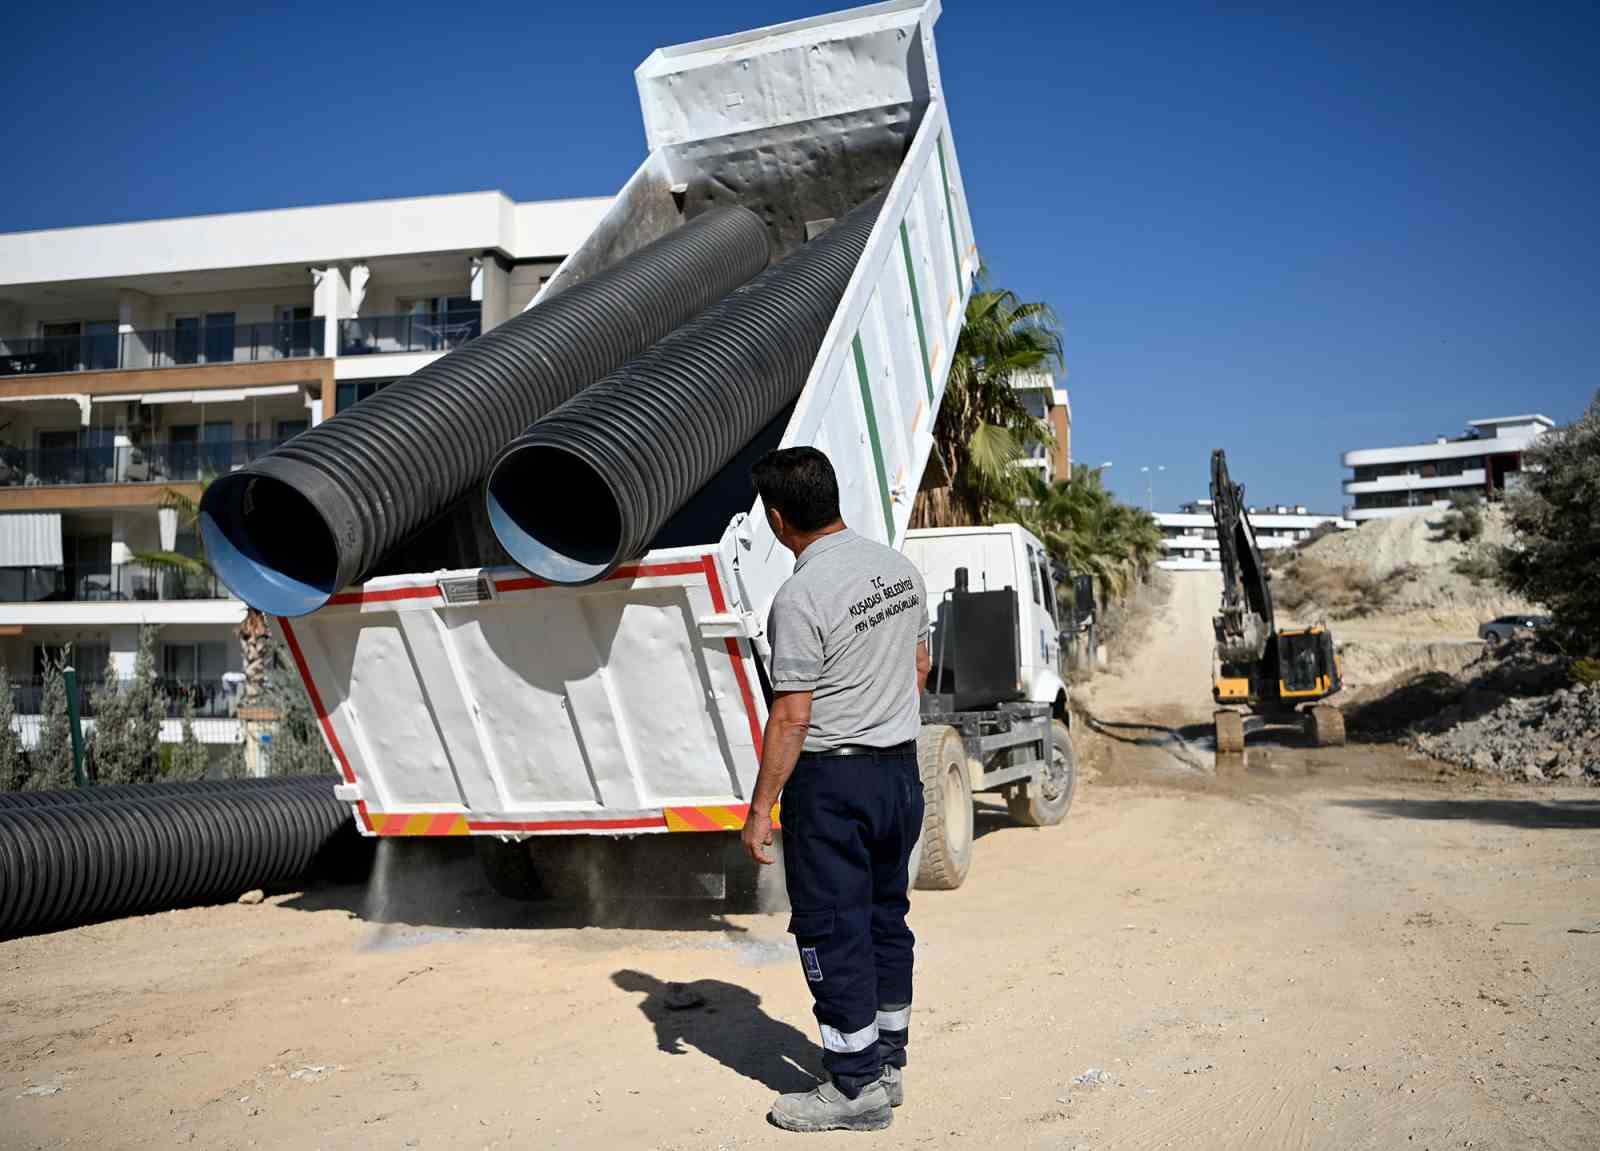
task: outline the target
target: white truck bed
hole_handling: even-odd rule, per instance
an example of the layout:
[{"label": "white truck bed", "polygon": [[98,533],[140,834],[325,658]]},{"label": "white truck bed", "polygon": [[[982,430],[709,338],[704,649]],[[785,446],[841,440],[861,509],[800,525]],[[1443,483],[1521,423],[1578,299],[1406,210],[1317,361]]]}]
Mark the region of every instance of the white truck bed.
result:
[{"label": "white truck bed", "polygon": [[[679,536],[699,530],[704,542],[679,538],[588,588],[554,588],[513,567],[383,577],[340,594],[313,615],[277,624],[306,684],[363,832],[380,835],[637,833],[733,829],[742,824],[756,773],[766,705],[758,666],[766,609],[793,565],[752,503],[740,458],[709,486]],[[654,238],[703,205],[739,201],[763,213],[784,252],[804,240],[804,232],[889,184],[887,201],[798,401],[781,432],[782,446],[811,444],[828,453],[840,477],[843,517],[855,531],[899,547],[932,441],[931,434],[977,261],[931,38],[939,3],[899,1],[657,51],[636,72],[651,151],[593,234],[560,268],[545,291],[557,291]]]}]

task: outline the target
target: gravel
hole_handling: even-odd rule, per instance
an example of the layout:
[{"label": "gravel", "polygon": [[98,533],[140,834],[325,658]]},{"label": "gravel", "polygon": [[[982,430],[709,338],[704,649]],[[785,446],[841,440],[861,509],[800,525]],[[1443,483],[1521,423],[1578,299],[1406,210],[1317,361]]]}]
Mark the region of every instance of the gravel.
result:
[{"label": "gravel", "polygon": [[1419,734],[1413,739],[1417,748],[1432,757],[1466,769],[1516,779],[1532,780],[1563,779],[1600,783],[1600,684],[1564,688],[1546,696],[1511,698],[1486,713],[1441,732]]}]

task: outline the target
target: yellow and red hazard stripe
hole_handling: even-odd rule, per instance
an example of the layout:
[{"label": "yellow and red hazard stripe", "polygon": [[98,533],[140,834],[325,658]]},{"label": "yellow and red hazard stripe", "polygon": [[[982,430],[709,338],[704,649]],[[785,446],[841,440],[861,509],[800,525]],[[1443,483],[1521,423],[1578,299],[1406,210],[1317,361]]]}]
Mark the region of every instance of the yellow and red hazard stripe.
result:
[{"label": "yellow and red hazard stripe", "polygon": [[[437,836],[505,832],[537,833],[632,830],[639,831],[698,832],[736,831],[742,829],[748,815],[749,805],[729,804],[667,807],[661,813],[627,818],[521,821],[499,820],[472,820],[460,813],[382,813],[363,810],[362,815],[371,833],[381,836]],[[779,822],[779,806],[773,810],[774,826]]]},{"label": "yellow and red hazard stripe", "polygon": [[457,813],[403,813],[389,814],[368,812],[367,817],[375,834],[391,836],[444,836],[469,834],[468,823],[464,815]]}]

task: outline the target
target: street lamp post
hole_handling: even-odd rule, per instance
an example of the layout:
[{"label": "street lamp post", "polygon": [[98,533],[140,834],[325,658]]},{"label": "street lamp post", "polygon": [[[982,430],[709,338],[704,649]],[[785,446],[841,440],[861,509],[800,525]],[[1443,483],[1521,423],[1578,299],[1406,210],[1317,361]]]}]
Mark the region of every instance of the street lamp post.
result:
[{"label": "street lamp post", "polygon": [[1153,515],[1153,487],[1154,473],[1166,471],[1164,465],[1147,465],[1140,468],[1141,472],[1145,474],[1147,485],[1147,510]]}]

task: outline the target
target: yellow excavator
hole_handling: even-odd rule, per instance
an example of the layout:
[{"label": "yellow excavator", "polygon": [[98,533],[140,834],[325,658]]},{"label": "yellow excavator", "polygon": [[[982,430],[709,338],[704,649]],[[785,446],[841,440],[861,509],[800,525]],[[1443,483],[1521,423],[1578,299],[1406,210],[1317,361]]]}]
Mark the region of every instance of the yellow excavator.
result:
[{"label": "yellow excavator", "polygon": [[1244,502],[1244,487],[1231,482],[1223,449],[1212,452],[1210,497],[1220,556],[1223,583],[1221,609],[1214,619],[1213,697],[1218,707],[1214,715],[1217,753],[1242,754],[1247,735],[1272,727],[1293,726],[1302,729],[1316,746],[1342,745],[1345,741],[1344,719],[1337,706],[1324,702],[1342,688],[1342,671],[1331,631],[1323,624],[1301,629],[1279,629],[1276,624],[1268,578]]}]

